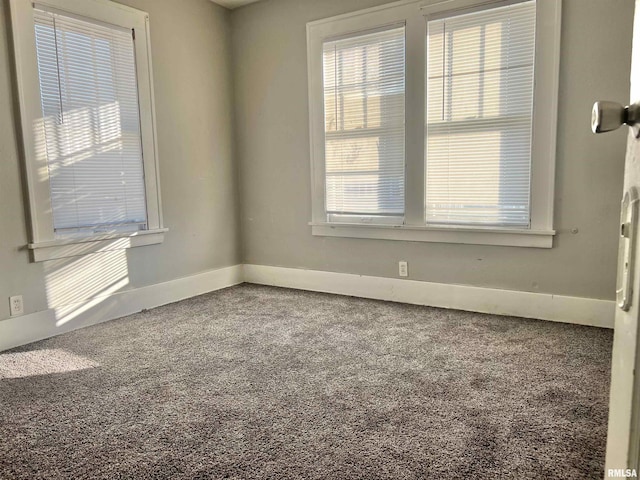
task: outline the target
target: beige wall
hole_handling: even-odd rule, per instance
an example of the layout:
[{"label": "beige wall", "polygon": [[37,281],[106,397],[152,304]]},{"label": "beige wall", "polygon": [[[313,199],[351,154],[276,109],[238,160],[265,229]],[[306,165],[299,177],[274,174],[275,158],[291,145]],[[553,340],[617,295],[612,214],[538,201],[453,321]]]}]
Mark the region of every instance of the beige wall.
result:
[{"label": "beige wall", "polygon": [[32,264],[24,248],[27,240],[16,127],[16,108],[13,104],[15,87],[11,73],[12,63],[7,0],[0,1],[0,130],[0,320],[9,317],[8,296],[19,294],[24,296],[26,314],[72,302],[80,302],[98,293],[110,291],[114,285],[120,290],[150,285],[238,263],[240,259],[237,220],[237,197],[233,156],[232,128],[233,120],[230,36],[230,12],[206,0],[119,0],[126,4],[146,11],[150,14],[161,184],[165,224],[170,230],[163,245],[141,247],[113,254],[100,254],[69,260]]},{"label": "beige wall", "polygon": [[385,0],[267,0],[235,11],[232,15],[236,124],[236,146],[240,177],[242,251],[244,263],[303,268],[389,277],[397,276],[397,261],[408,260],[411,279],[606,299],[614,299],[619,201],[621,194],[626,131],[597,136],[591,134],[589,126],[592,101],[605,98],[622,102],[628,100],[633,0],[565,0],[563,15],[555,215],[556,237],[553,250],[540,249],[313,237],[310,232],[310,178],[305,23],[311,21],[380,4]]}]

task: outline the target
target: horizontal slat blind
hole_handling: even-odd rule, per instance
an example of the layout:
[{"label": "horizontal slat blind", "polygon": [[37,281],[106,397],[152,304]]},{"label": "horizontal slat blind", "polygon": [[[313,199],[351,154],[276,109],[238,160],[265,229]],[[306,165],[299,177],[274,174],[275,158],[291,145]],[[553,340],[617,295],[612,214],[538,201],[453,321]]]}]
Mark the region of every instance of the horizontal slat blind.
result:
[{"label": "horizontal slat blind", "polygon": [[396,216],[401,220],[404,213],[405,137],[405,27],[396,27],[391,29],[325,42],[323,46],[323,69],[325,125],[326,211],[330,220],[344,216]]},{"label": "horizontal slat blind", "polygon": [[426,222],[433,224],[483,225],[528,227],[530,222],[530,182],[536,1],[528,1],[428,22],[426,197]]},{"label": "horizontal slat blind", "polygon": [[44,127],[55,231],[58,236],[73,233],[101,233],[145,229],[147,220],[133,37],[131,31],[86,21],[36,9],[34,13],[36,28],[36,43]]}]

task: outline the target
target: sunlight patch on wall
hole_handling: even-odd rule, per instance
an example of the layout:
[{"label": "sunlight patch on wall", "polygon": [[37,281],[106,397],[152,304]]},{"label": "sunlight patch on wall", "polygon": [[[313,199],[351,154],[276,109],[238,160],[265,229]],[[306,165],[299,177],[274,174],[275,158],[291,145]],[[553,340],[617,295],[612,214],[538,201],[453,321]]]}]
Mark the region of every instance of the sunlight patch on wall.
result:
[{"label": "sunlight patch on wall", "polygon": [[104,298],[120,290],[129,284],[126,250],[114,250],[87,255],[70,259],[63,259],[47,262],[45,269],[46,287],[48,306],[55,310],[56,326],[60,326],[68,322],[102,302]]}]

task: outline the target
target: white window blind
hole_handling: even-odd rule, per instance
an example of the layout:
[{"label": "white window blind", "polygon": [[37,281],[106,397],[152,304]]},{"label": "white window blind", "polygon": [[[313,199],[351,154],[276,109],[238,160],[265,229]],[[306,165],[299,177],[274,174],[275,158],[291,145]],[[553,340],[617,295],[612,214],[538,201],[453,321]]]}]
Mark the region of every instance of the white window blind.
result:
[{"label": "white window blind", "polygon": [[37,7],[34,11],[36,34],[36,45],[47,158],[55,232],[57,236],[139,230],[147,229],[147,219],[133,35],[131,30],[97,23],[42,10]]},{"label": "white window blind", "polygon": [[536,2],[528,1],[428,21],[427,84],[426,221],[432,224],[489,225],[528,228],[530,221],[530,186]]},{"label": "white window blind", "polygon": [[326,185],[325,207],[329,221],[347,221],[363,217],[375,217],[382,222],[387,221],[401,223],[404,213],[405,151],[405,28],[402,26],[323,43],[323,70],[325,126],[325,163]]}]

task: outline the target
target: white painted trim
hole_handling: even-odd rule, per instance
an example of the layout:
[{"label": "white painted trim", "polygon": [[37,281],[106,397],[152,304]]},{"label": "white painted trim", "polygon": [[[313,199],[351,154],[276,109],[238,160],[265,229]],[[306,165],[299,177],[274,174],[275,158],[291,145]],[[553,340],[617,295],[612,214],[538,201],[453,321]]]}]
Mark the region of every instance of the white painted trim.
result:
[{"label": "white painted trim", "polygon": [[331,24],[338,21],[350,21],[355,18],[359,17],[363,15],[375,14],[389,9],[393,9],[409,5],[415,4],[418,9],[420,8],[420,0],[400,0],[397,1],[360,10],[337,15],[332,17],[312,21],[307,23],[307,26],[315,27],[318,26],[320,27],[326,24]]},{"label": "white painted trim", "polygon": [[[143,310],[157,307],[242,283],[243,279],[242,265],[235,265],[153,285],[128,290],[108,295],[94,297],[77,305],[77,310],[82,312],[68,322],[61,324],[55,309],[48,310],[0,321],[0,351],[26,344],[88,326],[123,317]],[[65,308],[73,307],[66,304]]]},{"label": "white painted trim", "polygon": [[[57,240],[54,229],[50,190],[50,183],[46,156],[38,71],[34,30],[33,2],[29,0],[10,0],[10,6],[17,85],[20,108],[21,131],[29,204],[30,240],[33,245]],[[140,121],[147,214],[147,224],[150,231],[160,230],[164,228],[161,203],[155,110],[149,22],[149,15],[145,12],[108,0],[37,0],[38,6],[68,15],[135,30],[136,34],[134,45],[136,61],[137,87]],[[143,240],[132,242],[142,245]],[[35,261],[38,255],[34,254],[31,259]]]},{"label": "white painted trim", "polygon": [[137,232],[130,234],[119,234],[89,237],[84,237],[76,239],[59,240],[27,245],[31,252],[31,261],[38,262],[62,258],[80,256],[94,253],[117,250],[162,243],[164,240],[164,235],[169,229],[159,229],[157,230],[149,230]]},{"label": "white painted trim", "polygon": [[[547,248],[552,248],[553,233],[558,92],[561,31],[561,0],[536,0],[536,41],[532,147],[531,151],[530,226],[535,236],[529,236],[523,231],[513,235],[480,229],[468,234],[463,227],[458,234],[453,227],[445,231],[430,231],[431,225],[425,224],[425,146],[424,142],[425,86],[425,15],[457,12],[461,9],[487,8],[497,4],[520,2],[524,0],[405,0],[307,23],[307,58],[311,175],[312,219],[312,235],[376,239]],[[428,227],[423,231],[388,231],[369,225],[364,230],[351,227],[334,229],[327,226],[328,218],[325,207],[325,135],[322,72],[322,40],[370,30],[402,21],[406,26],[406,49],[405,196],[404,227]]]},{"label": "white painted trim", "polygon": [[502,6],[497,4],[505,5],[518,3],[528,1],[528,0],[443,0],[428,0],[421,8],[423,15],[431,17],[444,13],[449,14],[460,11],[464,13],[486,8],[491,8],[495,6]]},{"label": "white painted trim", "polygon": [[245,282],[413,304],[503,315],[507,315],[608,328],[613,328],[614,322],[615,302],[595,299],[447,284],[280,267],[253,265],[235,265],[153,285],[95,297],[77,304],[61,306],[67,312],[71,309],[82,312],[66,323],[61,323],[62,315],[54,308],[0,321],[0,351],[5,350],[82,328],[136,313],[144,309],[150,309],[235,285]]},{"label": "white painted trim", "polygon": [[313,236],[319,236],[396,240],[419,242],[430,242],[509,246],[541,248],[552,248],[555,231],[534,231],[526,229],[501,229],[497,228],[451,227],[400,225],[373,225],[329,223],[311,223]]},{"label": "white painted trim", "polygon": [[[323,43],[326,39],[333,39],[357,34],[392,25],[405,25],[406,44],[405,143],[406,158],[423,158],[424,128],[424,86],[425,38],[426,32],[418,0],[395,2],[307,23],[307,54],[310,144],[312,202],[312,221],[315,223],[327,221],[325,205],[325,137],[322,53]],[[410,175],[406,175],[405,187],[410,186],[409,195],[414,199],[420,197],[421,180],[415,180],[417,172],[412,170]],[[412,209],[409,213],[412,221],[423,217],[422,213],[417,213]]]},{"label": "white painted trim", "polygon": [[448,284],[320,271],[244,264],[243,269],[245,282],[391,301],[494,314],[515,316],[607,328],[614,328],[615,301],[527,292]]},{"label": "white painted trim", "polygon": [[531,228],[540,230],[553,229],[555,189],[558,104],[562,13],[562,0],[537,0],[536,13],[536,37],[534,101],[531,176]]}]

